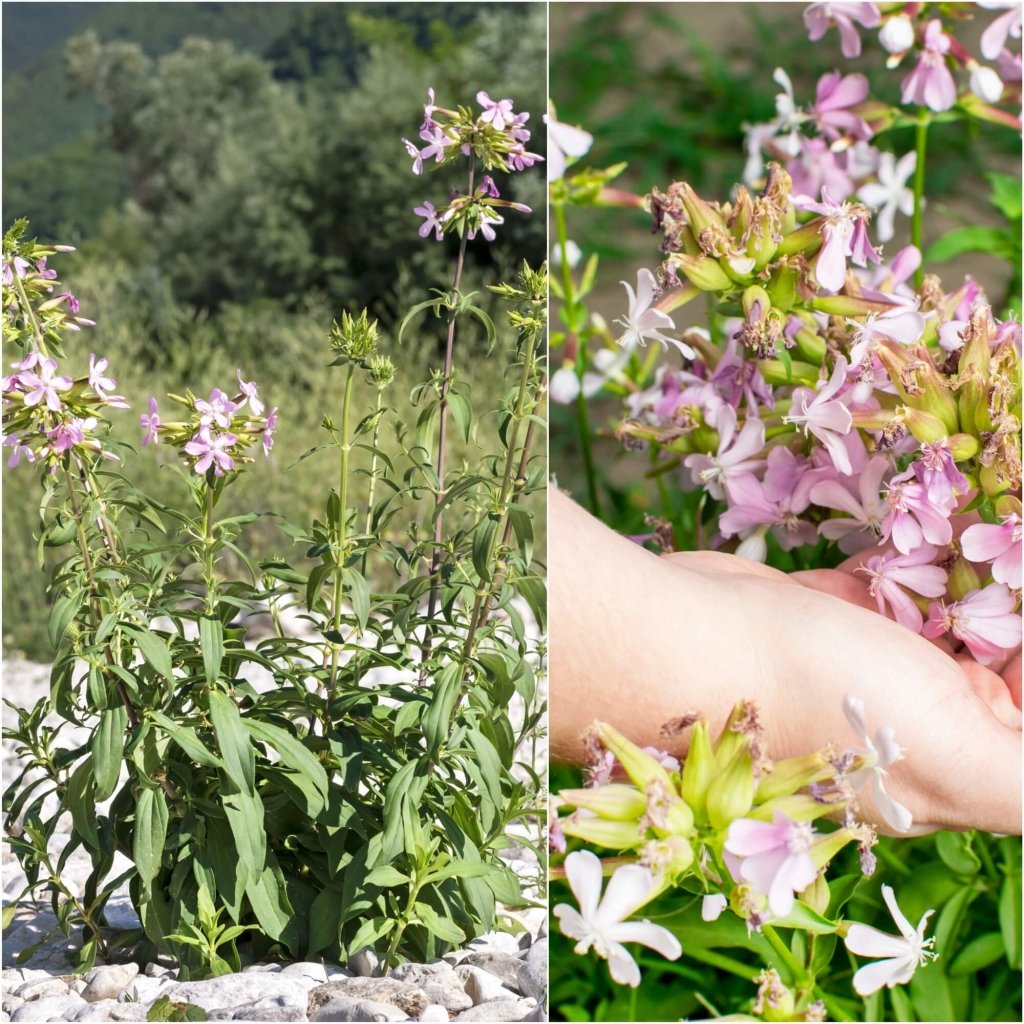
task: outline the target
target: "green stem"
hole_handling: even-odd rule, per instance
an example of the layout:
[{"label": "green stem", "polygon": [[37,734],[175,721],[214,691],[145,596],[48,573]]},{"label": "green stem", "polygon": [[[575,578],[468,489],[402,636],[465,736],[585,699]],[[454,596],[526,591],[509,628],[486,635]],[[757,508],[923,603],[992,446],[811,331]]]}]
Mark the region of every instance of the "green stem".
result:
[{"label": "green stem", "polygon": [[[915,134],[916,162],[913,191],[914,201],[912,220],[912,243],[923,255],[922,242],[922,215],[924,199],[927,134],[931,115],[922,107],[918,112]],[[914,279],[915,287],[920,287],[924,273],[922,265],[915,272]]]},{"label": "green stem", "polygon": [[761,932],[784,965],[790,976],[790,982],[800,988],[813,988],[813,977],[796,958],[788,947],[772,926],[766,924],[761,927]]},{"label": "green stem", "polygon": [[[372,438],[372,446],[373,450],[371,459],[369,487],[367,502],[367,509],[364,533],[369,534],[372,526],[373,506],[375,491],[377,467],[378,463],[377,450],[379,438],[379,426],[380,412],[382,405],[383,388],[377,387],[374,428]],[[361,573],[365,578],[367,566],[368,548],[364,550],[361,566]]]},{"label": "green stem", "polygon": [[735,975],[748,981],[752,981],[762,972],[757,968],[752,967],[733,958],[714,951],[697,946],[691,943],[684,948],[684,956]]},{"label": "green stem", "polygon": [[[342,404],[342,438],[340,448],[339,477],[339,513],[335,528],[337,546],[332,601],[332,629],[335,634],[340,633],[342,604],[344,587],[343,571],[347,553],[347,506],[350,451],[351,447],[350,428],[350,408],[355,366],[349,362]],[[337,638],[332,642],[330,672],[330,695],[335,696],[340,646]]]},{"label": "green stem", "polygon": [[203,551],[204,581],[206,589],[206,614],[211,617],[216,611],[215,540],[213,528],[214,524],[214,497],[213,488],[208,478],[205,487],[205,503],[203,523],[204,534],[203,539]]},{"label": "green stem", "polygon": [[392,966],[396,963],[395,956],[400,941],[408,922],[411,910],[415,905],[421,885],[415,880],[410,891],[410,895],[405,912],[401,916],[395,929],[385,957],[385,963]]},{"label": "green stem", "polygon": [[21,308],[32,329],[39,352],[46,359],[49,355],[42,330],[36,318],[20,276],[14,273],[14,284]]},{"label": "green stem", "polygon": [[[580,388],[576,401],[576,419],[586,478],[589,510],[596,516],[600,515],[595,466],[592,449],[592,436],[586,399],[583,392],[582,382],[586,364],[586,348],[582,340],[577,338],[576,372],[580,382]],[[560,204],[554,207],[558,240],[560,248],[564,304],[566,308],[566,321],[570,326],[569,330],[575,337],[576,299],[567,247],[568,240],[564,209]]]}]

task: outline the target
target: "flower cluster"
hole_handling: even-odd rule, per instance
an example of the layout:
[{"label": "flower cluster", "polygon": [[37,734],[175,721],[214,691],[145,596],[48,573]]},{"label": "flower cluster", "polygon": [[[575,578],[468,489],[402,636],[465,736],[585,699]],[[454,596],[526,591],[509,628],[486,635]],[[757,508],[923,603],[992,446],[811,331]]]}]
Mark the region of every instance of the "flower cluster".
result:
[{"label": "flower cluster", "polygon": [[[562,790],[552,801],[562,815],[552,818],[553,847],[563,850],[566,836],[616,853],[614,872],[601,900],[601,861],[590,851],[575,851],[566,856],[564,870],[580,909],[564,903],[553,908],[563,933],[577,941],[576,953],[592,950],[608,960],[613,979],[622,984],[639,985],[640,971],[623,944],[630,941],[649,946],[672,960],[682,952],[672,932],[649,921],[626,920],[674,886],[703,892],[702,919],[712,922],[728,909],[743,919],[752,932],[767,926],[800,927],[812,914],[816,930],[841,934],[853,954],[886,959],[858,970],[853,985],[861,995],[906,981],[930,955],[923,931],[928,914],[914,930],[900,912],[890,888],[882,890],[901,934],[895,938],[871,928],[825,917],[830,895],[824,876],[831,860],[848,843],[859,845],[863,873],[873,873],[875,833],[855,818],[858,790],[871,786],[876,807],[893,829],[905,832],[911,827],[911,814],[885,792],[886,770],[903,756],[889,727],[869,736],[862,702],[847,696],[843,709],[861,744],[839,751],[832,748],[774,763],[767,758],[755,705],[745,701],[736,706],[714,743],[706,720],[694,714],[666,725],[663,732],[674,737],[691,728],[689,751],[682,765],[664,752],[640,748],[607,724],[596,723],[588,740],[596,769],[587,788]],[[842,825],[818,829],[827,817],[841,817]]]},{"label": "flower cluster", "polygon": [[77,377],[63,371],[61,341],[64,334],[93,326],[95,322],[80,315],[79,302],[69,290],[52,295],[60,287],[56,271],[47,265],[48,256],[73,250],[67,246],[21,245],[17,229],[6,238],[2,265],[4,337],[21,349],[21,357],[10,366],[11,372],[3,378],[3,447],[9,450],[7,463],[11,468],[23,460],[55,473],[71,456],[118,458],[105,444],[106,428],[102,410],[128,408],[126,398],[115,393],[116,381],[108,375],[108,360],[90,353],[87,372]]},{"label": "flower cluster", "polygon": [[[906,284],[921,259],[911,246],[886,265],[868,237],[869,212],[862,205],[833,198],[826,187],[821,202],[793,193],[787,172],[773,164],[764,193],[753,197],[741,186],[732,204],[708,204],[683,182],[649,196],[650,207],[664,236],[661,292],[651,271],[640,270],[636,294],[631,288],[621,344],[628,348],[649,339],[676,346],[687,360],[684,369],[660,367],[652,387],[628,395],[628,417],[618,435],[631,443],[652,442],[685,467],[684,486],[702,487],[721,504],[716,544],[732,543],[739,554],[763,561],[770,537],[784,551],[825,538],[849,555],[872,549],[860,568],[881,611],[928,637],[950,632],[984,665],[1019,644],[1020,526],[1020,324],[996,321],[981,291],[971,280],[950,294],[930,275],[916,293]],[[694,329],[675,339],[670,311],[704,291],[742,316],[726,319],[722,344]]]},{"label": "flower cluster", "polygon": [[[743,180],[753,186],[763,175],[765,155],[784,164],[797,191],[817,198],[826,189],[838,202],[855,196],[877,212],[877,238],[884,243],[893,237],[896,212],[909,216],[913,210],[913,194],[907,183],[916,171],[917,154],[912,151],[898,158],[873,146],[875,135],[899,121],[900,111],[870,98],[868,78],[859,73],[828,72],[818,81],[813,105],[798,107],[789,76],[780,67],[773,76],[783,91],[776,96],[776,118],[747,128],[747,161]],[[1020,103],[1020,55],[1013,56],[1005,47],[1008,36],[1020,36],[1020,5],[995,3],[977,6],[1010,8],[992,24],[981,40],[982,57],[998,60],[999,70],[979,63],[930,10],[935,4],[886,5],[884,16],[875,3],[811,4],[804,17],[812,40],[819,40],[833,23],[839,29],[844,57],[857,57],[862,46],[856,26],[879,29],[879,42],[890,55],[889,67],[914,60],[901,86],[901,103],[943,112],[959,104],[966,113],[1020,128],[1020,119],[1010,111]],[[969,72],[968,83],[959,90],[951,67],[961,66]],[[992,106],[1001,100],[1007,110]]]},{"label": "flower cluster", "polygon": [[412,211],[423,219],[418,235],[424,238],[431,234],[440,242],[447,231],[472,240],[480,233],[487,242],[496,239],[495,228],[505,222],[500,210],[511,209],[526,213],[532,212],[525,204],[502,199],[497,184],[489,172],[476,181],[477,162],[485,172],[498,171],[509,173],[526,170],[544,158],[526,149],[532,133],[525,126],[530,116],[528,112],[515,113],[512,99],[493,100],[485,91],[477,92],[478,114],[466,106],[453,110],[435,105],[435,91],[430,87],[419,136],[426,145],[421,148],[406,138],[402,140],[413,163],[413,173],[422,174],[425,163],[438,167],[466,157],[470,167],[467,190],[463,193],[455,192],[444,207],[436,208],[431,201],[425,201]]},{"label": "flower cluster", "polygon": [[268,456],[273,446],[278,411],[275,406],[268,411],[259,396],[256,383],[244,381],[241,370],[236,370],[237,392],[231,397],[219,388],[214,388],[206,399],[196,397],[190,390],[185,396],[169,395],[169,399],[188,410],[188,419],[164,423],[159,413],[156,398],[149,398],[149,411],[140,417],[140,424],[144,429],[143,444],[163,442],[177,448],[196,474],[221,477],[254,459],[246,452],[258,442]]}]

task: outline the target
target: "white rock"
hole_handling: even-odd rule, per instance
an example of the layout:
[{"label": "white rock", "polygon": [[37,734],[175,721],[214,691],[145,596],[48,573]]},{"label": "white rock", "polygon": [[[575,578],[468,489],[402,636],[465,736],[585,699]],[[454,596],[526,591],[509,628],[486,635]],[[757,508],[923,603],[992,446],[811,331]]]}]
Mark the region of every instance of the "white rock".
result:
[{"label": "white rock", "polygon": [[484,1024],[493,1024],[493,1022],[522,1021],[534,1013],[537,1007],[533,999],[522,999],[514,997],[495,1000],[476,1006],[457,1015],[453,1020],[460,1022],[484,1022]]},{"label": "white rock", "polygon": [[60,978],[47,977],[43,979],[25,982],[12,993],[27,1002],[49,997],[64,996],[69,993],[69,985]]},{"label": "white rock", "polygon": [[325,967],[322,963],[308,962],[298,962],[285,966],[281,971],[282,976],[296,976],[309,978],[314,981],[317,985],[327,983],[328,975]]},{"label": "white rock", "polygon": [[357,977],[373,977],[380,976],[382,969],[380,957],[370,948],[364,948],[349,958],[347,966]]},{"label": "white rock", "polygon": [[323,1005],[307,1018],[312,1022],[370,1022],[407,1021],[411,1019],[406,1013],[391,1004],[369,1000],[355,1000],[336,996]]},{"label": "white rock", "polygon": [[140,1003],[115,1003],[109,1010],[109,1019],[115,1021],[133,1021],[137,1022],[146,1021],[149,1008],[148,1004]]},{"label": "white rock", "polygon": [[454,970],[462,982],[465,993],[472,999],[474,1006],[504,997],[513,998],[517,995],[505,988],[499,979],[475,966],[461,965]]},{"label": "white rock", "polygon": [[541,1002],[545,1001],[547,994],[548,960],[548,941],[546,937],[538,940],[531,948],[524,963],[519,972],[518,987],[523,995],[534,998]]},{"label": "white rock", "polygon": [[514,955],[520,952],[516,936],[506,932],[490,932],[473,939],[465,949],[470,952],[502,952]]},{"label": "white rock", "polygon": [[16,1011],[25,1001],[12,993],[5,992],[0,1001],[0,1011],[9,1015]]},{"label": "white rock", "polygon": [[76,994],[67,994],[62,996],[50,996],[23,1003],[19,1008],[12,1013],[10,1018],[12,1022],[27,1021],[46,1021],[52,1019],[62,1019],[65,1012],[73,1006],[83,1006],[82,998]]},{"label": "white rock", "polygon": [[178,971],[156,962],[152,962],[147,964],[144,972],[147,977],[160,977],[168,975],[176,977]]},{"label": "white rock", "polygon": [[427,1022],[437,1022],[437,1024],[446,1024],[450,1019],[448,1011],[444,1006],[436,1004],[431,1004],[424,1008],[417,1020],[423,1024],[427,1024]]},{"label": "white rock", "polygon": [[280,973],[283,965],[275,963],[256,963],[244,967],[242,973],[250,974],[251,973]]},{"label": "white rock", "polygon": [[118,1003],[113,998],[92,1003],[87,1003],[83,1006],[65,1012],[65,1019],[72,1021],[106,1021],[110,1019],[109,1012]]},{"label": "white rock", "polygon": [[307,993],[310,987],[308,979],[274,973],[258,973],[235,974],[198,981],[179,982],[164,989],[165,994],[174,1001],[195,1003],[208,1011],[233,1006],[238,1006],[266,998],[281,997],[288,1003],[305,1009],[307,1005]]},{"label": "white rock", "polygon": [[116,997],[127,988],[140,971],[136,963],[121,964],[98,966],[89,971],[84,977],[87,985],[81,996],[88,1002],[93,1002]]}]

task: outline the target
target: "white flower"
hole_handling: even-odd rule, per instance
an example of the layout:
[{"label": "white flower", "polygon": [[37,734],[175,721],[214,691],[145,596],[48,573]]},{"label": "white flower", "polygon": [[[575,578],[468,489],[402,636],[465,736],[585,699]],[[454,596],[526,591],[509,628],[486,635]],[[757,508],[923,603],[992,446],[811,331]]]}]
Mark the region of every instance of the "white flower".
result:
[{"label": "white flower", "polygon": [[626,329],[617,343],[625,348],[646,344],[646,340],[657,340],[665,347],[671,344],[678,348],[687,358],[694,359],[696,355],[693,349],[677,340],[660,333],[665,329],[675,330],[674,322],[667,313],[652,307],[656,286],[654,275],[648,269],[642,268],[637,271],[637,288],[635,293],[628,283],[621,282],[626,289],[629,297],[629,310],[626,318],[615,321]]},{"label": "white flower", "polygon": [[[582,257],[582,250],[573,240],[568,239],[565,244],[565,250],[568,266],[573,269],[578,265]],[[551,262],[553,266],[560,266],[562,263],[562,245],[555,245],[551,255]]]},{"label": "white flower", "polygon": [[570,853],[565,862],[566,877],[580,907],[579,911],[567,904],[559,904],[554,909],[562,933],[578,942],[573,950],[582,956],[592,947],[597,955],[608,960],[612,979],[618,983],[637,987],[640,982],[640,969],[623,944],[636,942],[654,949],[667,959],[674,960],[681,956],[681,947],[675,936],[664,927],[646,921],[628,921],[624,920],[652,899],[657,886],[651,870],[636,864],[621,865],[613,874],[601,900],[602,870],[600,859],[588,850]]},{"label": "white flower", "polygon": [[546,115],[544,119],[547,124],[548,152],[547,175],[549,182],[557,181],[563,177],[570,158],[578,159],[588,152],[593,142],[593,136],[584,130],[555,120],[554,115]]},{"label": "white flower", "polygon": [[[600,390],[608,380],[624,380],[623,369],[630,357],[631,348],[625,348],[618,352],[608,349],[601,349],[592,354],[592,362],[597,372],[587,370],[582,376],[582,392],[585,398],[590,398]],[[576,400],[581,390],[581,382],[572,363],[568,362],[552,375],[549,386],[549,397],[558,404],[570,404]]]},{"label": "white flower", "polygon": [[972,93],[987,103],[995,103],[999,101],[1003,92],[1003,83],[998,73],[992,68],[975,63],[969,66],[970,70],[969,86]]},{"label": "white flower", "polygon": [[702,920],[706,922],[711,922],[716,921],[727,905],[727,899],[723,894],[717,893],[715,894],[708,894],[703,897],[701,913]]},{"label": "white flower", "polygon": [[924,932],[928,919],[935,911],[927,910],[915,930],[900,910],[891,887],[883,884],[881,889],[884,900],[902,936],[891,935],[866,925],[852,923],[845,938],[847,949],[855,955],[885,958],[858,969],[853,979],[854,988],[860,996],[869,996],[884,986],[891,988],[909,982],[917,968],[936,956],[930,949],[935,938],[924,939]]},{"label": "white flower", "polygon": [[892,728],[887,726],[880,728],[872,741],[866,725],[864,704],[860,699],[847,695],[843,702],[843,710],[849,724],[861,737],[865,746],[856,750],[865,760],[865,766],[847,777],[856,790],[871,783],[875,803],[884,820],[895,830],[902,833],[908,832],[912,824],[912,815],[908,809],[890,797],[884,789],[884,780],[887,774],[886,769],[903,757],[903,751],[895,741]]},{"label": "white flower", "polygon": [[908,16],[901,14],[889,18],[885,21],[879,33],[879,42],[888,53],[896,55],[904,53],[913,46],[915,37],[913,23]]},{"label": "white flower", "polygon": [[897,209],[906,216],[912,215],[914,206],[913,190],[905,185],[916,169],[916,152],[910,151],[897,162],[893,154],[888,152],[881,153],[876,174],[877,182],[865,184],[858,190],[858,197],[878,212],[876,226],[878,239],[883,242],[891,240],[894,235],[894,220]]}]

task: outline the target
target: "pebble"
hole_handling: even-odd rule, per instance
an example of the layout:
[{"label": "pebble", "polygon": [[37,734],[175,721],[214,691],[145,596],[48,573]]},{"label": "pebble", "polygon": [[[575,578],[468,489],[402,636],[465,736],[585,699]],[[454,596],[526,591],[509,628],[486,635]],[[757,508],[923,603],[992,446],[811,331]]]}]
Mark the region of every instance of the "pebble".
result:
[{"label": "pebble", "polygon": [[411,1019],[404,1011],[389,1003],[370,1000],[358,1000],[335,996],[308,1016],[308,1020],[312,1022],[362,1022],[407,1021]]},{"label": "pebble", "polygon": [[228,975],[199,981],[180,982],[166,987],[165,992],[172,1001],[194,1003],[209,1011],[247,1004],[260,999],[279,997],[285,1002],[305,1010],[307,1005],[307,993],[312,984],[306,978],[282,975],[277,973],[249,973]]},{"label": "pebble", "polygon": [[62,979],[48,976],[43,979],[25,982],[12,992],[12,993],[27,1002],[47,997],[64,996],[69,993],[68,984]]},{"label": "pebble", "polygon": [[83,977],[87,984],[82,996],[88,1003],[116,997],[127,988],[139,973],[139,966],[134,963],[96,966]]},{"label": "pebble", "polygon": [[370,978],[359,977],[350,979],[337,979],[310,991],[307,1010],[310,1020],[326,1018],[315,1018],[314,1014],[326,1003],[333,1000],[364,1001],[388,1004],[401,1011],[405,1017],[415,1018],[432,1000],[428,999],[423,990],[414,985],[389,978]]},{"label": "pebble", "polygon": [[450,1020],[448,1011],[443,1005],[433,1004],[429,1004],[421,1013],[417,1019],[422,1024],[446,1024]]},{"label": "pebble", "polygon": [[475,966],[460,965],[455,972],[462,982],[465,993],[471,999],[474,1006],[492,1001],[501,998],[515,995],[502,985],[501,980]]},{"label": "pebble", "polygon": [[242,1005],[209,1011],[209,1020],[234,1020],[268,1022],[287,1021],[305,1021],[307,1017],[304,1009],[276,998],[258,1000]]},{"label": "pebble", "polygon": [[353,955],[349,958],[347,966],[356,976],[365,978],[376,977],[382,973],[381,964],[381,959],[371,948],[364,948]]},{"label": "pebble", "polygon": [[472,1008],[458,1014],[452,1021],[482,1022],[486,1023],[498,1021],[523,1021],[537,1009],[536,1004],[531,1000],[512,997],[495,1000],[477,1005]]},{"label": "pebble", "polygon": [[83,1000],[76,994],[66,994],[62,996],[49,996],[26,1002],[11,1014],[11,1022],[30,1021],[46,1021],[53,1018],[61,1019],[67,1010],[74,1006],[83,1006]]},{"label": "pebble", "polygon": [[76,1010],[73,1014],[69,1016],[70,1011],[65,1013],[65,1019],[73,1021],[109,1021],[109,1011],[118,1004],[114,998],[86,1004]]},{"label": "pebble", "polygon": [[307,978],[319,985],[326,984],[329,980],[325,966],[321,963],[307,962],[296,962],[283,967],[280,973],[284,976],[298,976]]},{"label": "pebble", "polygon": [[533,945],[520,969],[518,977],[518,989],[523,995],[537,999],[539,1003],[545,1003],[547,996],[548,955],[548,940],[546,937],[539,940]]},{"label": "pebble", "polygon": [[109,1019],[113,1021],[146,1021],[149,1007],[145,1004],[137,1003],[125,1003],[115,1002],[109,1012]]},{"label": "pebble", "polygon": [[498,953],[487,952],[469,954],[460,963],[459,967],[470,966],[478,968],[499,979],[503,985],[510,989],[518,991],[519,981],[519,973],[524,962],[519,955],[514,956],[506,953]]}]

